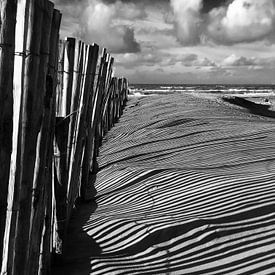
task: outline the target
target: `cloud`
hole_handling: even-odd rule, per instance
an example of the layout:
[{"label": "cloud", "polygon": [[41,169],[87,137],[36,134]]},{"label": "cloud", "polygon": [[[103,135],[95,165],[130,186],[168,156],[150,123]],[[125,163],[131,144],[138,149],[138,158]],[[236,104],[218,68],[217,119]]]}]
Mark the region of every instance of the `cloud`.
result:
[{"label": "cloud", "polygon": [[140,67],[146,68],[148,69],[152,67],[162,67],[171,66],[178,62],[179,62],[179,60],[175,60],[170,54],[163,54],[158,51],[144,51],[146,52],[132,53],[118,54],[115,56],[116,60],[116,65],[128,69]]},{"label": "cloud", "polygon": [[253,57],[238,56],[234,54],[231,54],[222,60],[221,65],[228,68],[229,67],[233,68],[234,67],[246,67],[249,69],[257,69],[261,68],[270,69],[274,69],[275,67],[275,58],[273,57],[265,58],[257,57],[259,58]]},{"label": "cloud", "polygon": [[222,44],[231,44],[245,42],[251,42],[266,38],[269,39],[274,36],[275,26],[275,0],[235,0],[226,7],[222,7],[212,10],[209,14],[209,24],[207,28],[208,35],[215,41]]},{"label": "cloud", "polygon": [[200,60],[198,60],[197,66],[206,67],[217,67],[217,64],[213,61],[212,61],[209,59],[205,57],[206,58],[204,58]]},{"label": "cloud", "polygon": [[133,53],[119,54],[115,56],[117,65],[126,69],[138,68],[142,67],[145,71],[154,68],[160,68],[164,69],[168,71],[172,69],[182,69],[180,68],[190,69],[198,67],[217,67],[216,62],[212,61],[206,57],[200,57],[196,54],[192,53],[186,54],[179,54],[181,55],[170,53],[164,52],[160,50],[150,51],[145,50],[139,53]]},{"label": "cloud", "polygon": [[213,9],[221,6],[225,6],[227,2],[231,1],[229,0],[203,0],[202,12],[205,13],[207,13]]},{"label": "cloud", "polygon": [[256,58],[249,58],[242,56],[237,56],[234,54],[232,54],[224,59],[222,63],[227,66],[251,66],[256,65],[259,61],[256,60]]},{"label": "cloud", "polygon": [[184,46],[204,44],[211,41],[220,44],[228,45],[246,42],[252,42],[265,39],[273,42],[275,37],[275,0],[238,0],[228,1],[224,0],[219,3],[216,1],[212,2],[204,0],[171,0],[171,7],[174,15],[173,18],[174,29],[178,40]]},{"label": "cloud", "polygon": [[187,54],[183,56],[182,59],[182,63],[184,64],[188,64],[193,63],[193,62],[198,60],[198,56],[195,54]]},{"label": "cloud", "polygon": [[217,66],[215,62],[205,57],[203,58],[198,58],[200,57],[196,54],[185,54],[187,55],[183,55],[181,61],[182,65],[188,67],[215,67]]},{"label": "cloud", "polygon": [[201,0],[184,1],[180,0],[171,0],[171,6],[174,13],[174,25],[177,37],[181,44],[188,45],[193,45],[198,44],[200,40],[202,21],[200,11],[203,5],[203,1]]},{"label": "cloud", "polygon": [[63,28],[66,32],[66,35],[76,36],[88,43],[96,43],[107,48],[111,53],[140,52],[140,45],[136,39],[134,29],[127,22],[131,19],[141,18],[145,16],[145,9],[136,9],[136,6],[132,3],[124,3],[120,1],[111,3],[106,3],[100,0],[92,0],[68,1],[60,0],[57,2],[65,15],[66,20],[63,24]]}]

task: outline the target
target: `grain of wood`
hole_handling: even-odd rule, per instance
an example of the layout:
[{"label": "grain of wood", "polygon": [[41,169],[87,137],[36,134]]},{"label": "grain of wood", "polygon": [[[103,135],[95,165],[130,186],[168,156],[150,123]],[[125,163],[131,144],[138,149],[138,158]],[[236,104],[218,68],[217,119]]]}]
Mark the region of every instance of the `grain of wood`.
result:
[{"label": "grain of wood", "polygon": [[1,269],[3,245],[5,230],[8,190],[10,163],[12,148],[12,136],[13,96],[13,86],[14,64],[15,34],[17,4],[17,0],[10,1],[4,0],[0,4],[0,256],[0,271]]},{"label": "grain of wood", "polygon": [[32,195],[34,171],[36,152],[36,145],[42,117],[41,108],[37,103],[41,102],[40,95],[37,91],[38,83],[40,57],[41,31],[43,20],[43,14],[44,2],[40,0],[39,1],[31,2],[29,10],[29,20],[27,42],[26,49],[28,53],[26,57],[25,70],[25,74],[22,105],[21,106],[21,113],[20,122],[22,126],[21,131],[19,133],[22,151],[20,153],[18,165],[20,168],[18,183],[20,187],[20,191],[19,204],[20,206],[16,229],[14,267],[14,274],[17,274],[23,270],[26,270],[27,258],[27,253],[22,253],[23,250],[28,251],[32,209]]},{"label": "grain of wood", "polygon": [[84,44],[82,41],[78,40],[76,42],[74,57],[73,79],[72,88],[72,94],[70,110],[70,121],[68,133],[67,155],[68,171],[69,174],[70,166],[71,154],[73,150],[74,145],[75,133],[75,128],[78,115],[78,107],[80,99],[80,90],[81,78],[82,78],[80,70],[81,70],[83,61],[83,50]]},{"label": "grain of wood", "polygon": [[[42,254],[40,257],[40,264],[43,274],[49,274],[50,270],[51,260],[51,255],[56,246],[56,234],[54,226],[55,222],[55,218],[56,214],[54,209],[55,201],[54,203],[55,198],[53,188],[54,188],[53,184],[54,180],[53,174],[54,172],[52,155],[53,157],[53,145],[54,133],[55,132],[51,131],[50,140],[51,145],[49,148],[47,163],[48,171],[47,182],[46,186],[47,200],[45,218],[45,222],[42,246]],[[62,15],[58,10],[54,9],[52,20],[52,23],[50,39],[50,50],[49,61],[48,76],[46,90],[46,94],[48,94],[49,103],[50,109],[50,128],[55,130],[56,100],[57,96],[56,92],[57,88],[58,59],[59,33]]]},{"label": "grain of wood", "polygon": [[40,102],[37,103],[43,111],[42,121],[37,143],[37,149],[36,162],[34,174],[33,193],[32,207],[33,207],[30,241],[30,248],[28,252],[28,264],[26,273],[31,274],[37,274],[39,269],[39,264],[40,248],[42,237],[42,232],[44,224],[46,203],[46,196],[45,186],[47,183],[47,175],[48,177],[47,168],[47,160],[50,147],[52,144],[49,138],[51,131],[53,131],[50,127],[51,115],[55,115],[50,113],[50,93],[47,93],[47,87],[46,86],[48,66],[50,43],[50,35],[52,20],[54,6],[51,2],[44,0],[43,20],[42,29],[41,31],[43,34],[41,41],[40,56],[41,54],[39,69],[39,79],[37,91],[41,92]]},{"label": "grain of wood", "polygon": [[[13,92],[13,123],[12,146],[12,150],[10,170],[9,180],[8,203],[8,209],[6,218],[6,222],[4,243],[2,267],[1,273],[12,274],[13,261],[14,255],[14,248],[16,224],[19,208],[19,193],[20,187],[15,180],[19,173],[19,168],[17,165],[17,159],[20,154],[21,149],[20,140],[18,134],[20,130],[19,117],[20,119],[20,110],[22,99],[22,93],[24,84],[25,62],[25,54],[20,55],[15,55],[14,65]],[[29,12],[30,0],[18,1],[17,6],[15,40],[15,52],[22,53],[26,52],[27,31]]]},{"label": "grain of wood", "polygon": [[59,47],[58,54],[58,87],[56,101],[56,115],[58,116],[62,116],[62,110],[63,92],[63,87],[64,69],[64,62],[65,46],[67,42],[68,41],[63,40],[59,40],[58,47]]},{"label": "grain of wood", "polygon": [[64,52],[64,62],[63,81],[62,98],[61,107],[61,111],[60,116],[66,117],[66,116],[70,114],[71,103],[72,93],[73,80],[74,68],[74,62],[75,48],[76,42],[75,38],[67,37],[66,40]]},{"label": "grain of wood", "polygon": [[[98,81],[97,86],[96,98],[94,106],[93,115],[93,134],[95,142],[95,158],[98,154],[99,146],[100,146],[102,137],[101,128],[101,113],[103,97],[104,95],[107,76],[108,70],[108,61],[109,55],[107,54],[105,49],[104,48],[102,55]],[[96,170],[97,169],[95,165],[93,165],[92,169],[94,174]],[[94,157],[93,160],[95,159]]]},{"label": "grain of wood", "polygon": [[85,70],[85,77],[83,85],[83,89],[82,102],[80,112],[79,123],[76,142],[76,146],[74,154],[74,158],[72,164],[72,171],[70,177],[70,181],[68,197],[68,215],[69,217],[75,200],[78,195],[79,190],[80,186],[80,173],[81,169],[80,167],[83,156],[86,137],[88,128],[87,127],[87,114],[91,95],[92,96],[91,92],[93,85],[94,76],[96,68],[98,47],[97,45],[88,45],[87,56]]},{"label": "grain of wood", "polygon": [[93,64],[92,71],[91,70],[92,78],[91,89],[89,99],[87,110],[86,122],[87,128],[87,135],[85,139],[85,147],[84,151],[82,168],[81,179],[81,183],[80,194],[81,198],[85,200],[85,196],[88,183],[89,179],[90,171],[91,153],[93,149],[93,142],[94,136],[93,138],[92,121],[93,107],[95,103],[95,95],[94,86],[95,76],[98,59],[99,46],[95,44],[93,46],[94,48],[92,60]]}]

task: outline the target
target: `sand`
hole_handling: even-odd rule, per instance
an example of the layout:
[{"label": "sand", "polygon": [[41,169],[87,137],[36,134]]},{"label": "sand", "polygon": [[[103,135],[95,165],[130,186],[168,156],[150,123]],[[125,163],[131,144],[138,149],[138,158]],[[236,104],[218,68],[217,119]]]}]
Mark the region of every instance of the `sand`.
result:
[{"label": "sand", "polygon": [[250,102],[241,104],[235,99],[224,101],[220,99],[177,94],[166,96],[136,97],[131,98],[121,119],[105,138],[98,160],[99,172],[94,183],[96,194],[94,199],[91,192],[91,201],[78,206],[71,221],[64,263],[55,268],[55,274],[204,274],[275,274],[275,125],[272,111],[261,105],[251,107]]}]

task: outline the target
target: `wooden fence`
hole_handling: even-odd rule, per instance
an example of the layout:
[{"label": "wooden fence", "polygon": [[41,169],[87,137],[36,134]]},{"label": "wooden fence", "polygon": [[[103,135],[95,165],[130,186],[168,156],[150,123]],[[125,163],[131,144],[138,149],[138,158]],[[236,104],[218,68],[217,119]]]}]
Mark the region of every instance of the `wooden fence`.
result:
[{"label": "wooden fence", "polygon": [[96,158],[102,138],[120,117],[127,100],[128,86],[126,79],[113,77],[113,69],[114,59],[103,49],[100,56],[98,44],[88,45],[74,38],[66,38],[64,42],[59,40],[59,33],[61,14],[54,7],[53,3],[47,0],[1,0],[0,35],[0,252],[2,256],[0,263],[1,274],[49,274],[52,254],[61,254],[69,218],[77,198],[85,199],[91,189],[93,175],[97,172]]}]

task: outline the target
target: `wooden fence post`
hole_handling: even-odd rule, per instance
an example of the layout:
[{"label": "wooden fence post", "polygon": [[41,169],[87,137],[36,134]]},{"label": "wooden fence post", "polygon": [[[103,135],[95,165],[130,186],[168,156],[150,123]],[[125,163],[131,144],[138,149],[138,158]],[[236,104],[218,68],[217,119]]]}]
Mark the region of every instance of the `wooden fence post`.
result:
[{"label": "wooden fence post", "polygon": [[124,108],[128,99],[128,83],[126,78],[123,78],[123,108]]},{"label": "wooden fence post", "polygon": [[83,92],[85,80],[87,64],[86,64],[88,56],[87,51],[88,51],[88,47],[85,43],[81,42],[80,45],[80,52],[78,70],[77,82],[73,84],[73,93],[71,105],[74,113],[69,126],[69,138],[68,142],[70,143],[69,149],[68,162],[69,166],[68,167],[68,172],[69,176],[68,185],[70,184],[70,180],[72,172],[74,156],[77,144],[77,138],[81,113],[81,109],[83,101]]},{"label": "wooden fence post", "polygon": [[[73,73],[72,88],[70,107],[70,115],[64,120],[60,117],[57,122],[55,142],[55,154],[60,155],[55,157],[55,189],[56,207],[57,229],[58,240],[55,252],[58,255],[62,254],[64,235],[67,217],[67,196],[68,180],[70,168],[71,152],[73,152],[73,145],[75,133],[75,128],[78,115],[78,108],[81,94],[80,90],[82,78],[82,69],[84,58],[84,43],[80,41],[76,41],[74,51],[74,55],[73,68],[70,69]],[[63,83],[63,76],[61,82]]]},{"label": "wooden fence post", "polygon": [[7,201],[8,193],[9,175],[12,146],[12,132],[13,124],[12,126],[13,106],[13,86],[14,64],[15,38],[16,13],[17,11],[17,0],[2,0],[0,7],[0,271],[1,271],[3,251],[3,245],[6,221]]},{"label": "wooden fence post", "polygon": [[61,107],[62,109],[63,91],[63,87],[64,69],[64,64],[65,48],[65,44],[68,42],[64,40],[59,40],[58,44],[59,48],[58,55],[58,87],[56,99],[56,114],[57,116],[61,116],[62,111]]},{"label": "wooden fence post", "polygon": [[98,46],[94,44],[88,46],[87,57],[85,67],[85,77],[83,85],[83,90],[79,118],[77,133],[76,145],[72,162],[72,168],[71,173],[69,179],[68,202],[68,216],[70,216],[71,210],[73,206],[75,200],[80,186],[80,179],[79,175],[81,170],[80,166],[83,155],[83,151],[85,143],[87,132],[87,112],[90,100],[93,95],[92,90],[97,63],[98,51]]},{"label": "wooden fence post", "polygon": [[50,98],[51,96],[46,86],[48,67],[50,44],[50,35],[54,5],[50,1],[44,0],[45,4],[42,29],[43,36],[41,40],[39,74],[38,79],[39,79],[37,91],[41,93],[41,97],[40,100],[42,101],[39,105],[44,111],[40,130],[37,142],[37,148],[36,163],[34,172],[33,195],[33,200],[32,204],[33,208],[30,239],[30,246],[28,256],[28,265],[26,269],[26,274],[37,274],[39,269],[39,263],[40,249],[42,238],[42,232],[44,224],[47,194],[46,193],[47,175],[48,177],[47,168],[48,170],[47,160],[51,144],[51,140],[49,138],[50,132],[54,130],[50,128],[51,115],[56,115],[54,114],[50,114]]},{"label": "wooden fence post", "polygon": [[[95,154],[95,155],[93,159],[97,156],[99,151],[99,147],[101,143],[102,134],[101,131],[101,111],[105,88],[108,70],[108,63],[109,55],[103,49],[101,64],[101,69],[99,73],[99,77],[97,87],[97,99],[95,102],[95,104],[93,112],[93,134],[95,142],[94,141],[95,147],[94,146]],[[94,173],[97,169],[97,168],[94,164],[92,168],[92,169]]]},{"label": "wooden fence post", "polygon": [[70,114],[71,103],[72,91],[73,81],[74,65],[75,45],[76,43],[75,38],[71,38],[67,37],[65,41],[64,60],[63,84],[63,86],[61,107],[61,111],[60,116],[65,117]]},{"label": "wooden fence post", "polygon": [[112,102],[113,109],[112,107],[112,124],[113,126],[116,121],[117,105],[117,95],[118,83],[118,79],[116,76],[114,79],[114,86],[112,100],[113,104]]},{"label": "wooden fence post", "polygon": [[57,229],[58,241],[55,253],[58,254],[62,254],[62,243],[65,226],[67,215],[67,194],[68,178],[67,163],[66,161],[67,157],[66,152],[67,154],[67,138],[69,126],[69,118],[64,119],[64,117],[56,117],[55,134],[55,168],[54,172],[55,176],[55,189],[56,209],[57,225]]},{"label": "wooden fence post", "polygon": [[[60,90],[58,106],[58,112],[59,120],[55,127],[57,127],[56,132],[56,155],[58,155],[55,162],[56,164],[57,179],[59,183],[56,188],[61,188],[65,189],[67,185],[68,179],[68,153],[69,149],[67,148],[69,131],[69,125],[70,117],[67,118],[65,117],[70,115],[72,92],[73,84],[74,64],[75,46],[76,42],[74,38],[66,38],[64,46],[64,52],[60,53],[62,54],[61,59],[64,64],[61,64],[62,71],[61,72],[63,77],[59,80],[62,81],[62,87]],[[60,190],[58,189],[56,194],[58,197],[60,199],[65,190]],[[57,200],[59,203],[66,204],[66,199],[65,197],[61,200]],[[62,123],[62,118],[67,120]],[[58,206],[57,210],[58,212],[60,208]],[[59,213],[56,214],[59,216]],[[64,215],[60,213],[62,216]]]},{"label": "wooden fence post", "polygon": [[52,20],[52,24],[50,38],[50,50],[48,70],[48,75],[46,84],[46,105],[48,101],[50,122],[49,120],[51,131],[52,129],[49,139],[49,144],[47,160],[47,172],[46,180],[47,178],[46,191],[47,196],[46,200],[45,221],[43,238],[42,245],[42,253],[40,263],[40,269],[43,270],[42,274],[50,274],[51,257],[51,253],[56,241],[53,239],[55,212],[54,214],[53,203],[54,196],[53,185],[53,144],[55,124],[56,104],[56,90],[57,84],[58,62],[58,58],[59,32],[61,21],[61,15],[59,11],[54,9]]},{"label": "wooden fence post", "polygon": [[43,22],[43,14],[44,2],[40,0],[33,2],[31,2],[29,11],[30,19],[30,23],[28,27],[27,51],[25,67],[25,83],[23,93],[23,98],[21,108],[21,119],[20,117],[21,130],[19,134],[21,139],[22,150],[21,150],[18,164],[20,167],[20,172],[18,182],[20,189],[19,205],[20,205],[19,213],[17,222],[15,244],[14,273],[17,274],[26,269],[27,259],[27,253],[22,253],[22,251],[28,251],[32,209],[32,193],[35,161],[36,155],[36,147],[37,139],[41,124],[42,112],[40,104],[42,101],[41,96],[37,91],[39,66],[40,62],[41,29]]},{"label": "wooden fence post", "polygon": [[118,83],[118,119],[121,115],[122,109],[122,95],[123,83],[123,79],[121,78],[119,78]]},{"label": "wooden fence post", "polygon": [[15,51],[16,53],[14,63],[13,94],[13,122],[12,145],[12,151],[10,168],[8,200],[8,209],[6,218],[5,237],[2,266],[1,274],[12,274],[13,270],[14,248],[15,243],[16,225],[19,208],[19,195],[20,187],[16,179],[19,173],[19,168],[17,165],[18,158],[21,150],[20,140],[18,134],[20,131],[20,110],[21,106],[24,82],[25,66],[25,59],[27,35],[27,30],[29,22],[29,14],[30,0],[26,0],[22,1],[19,1],[17,5],[15,40]]},{"label": "wooden fence post", "polygon": [[111,91],[112,69],[114,61],[115,60],[111,57],[108,61],[108,68],[106,77],[106,81],[104,89],[104,95],[103,100],[101,105],[100,114],[101,119],[100,120],[102,125],[101,126],[101,140],[104,135],[105,135],[107,128],[105,124],[108,124],[108,119],[107,121],[106,113],[108,109],[109,102]]},{"label": "wooden fence post", "polygon": [[68,172],[69,174],[71,155],[74,146],[75,132],[75,128],[79,112],[78,107],[80,103],[80,96],[81,96],[80,92],[80,88],[82,76],[82,74],[81,70],[84,58],[83,54],[84,54],[83,48],[85,44],[81,41],[77,41],[76,43],[74,57],[73,79],[72,88],[72,93],[70,111],[70,121],[68,134],[67,155]]},{"label": "wooden fence post", "polygon": [[99,49],[98,45],[94,44],[95,50],[95,51],[93,59],[94,64],[92,74],[94,75],[92,85],[91,95],[90,96],[88,105],[86,121],[87,129],[87,135],[85,139],[85,146],[83,159],[82,168],[81,182],[80,195],[84,201],[86,197],[86,193],[89,179],[90,171],[90,159],[91,155],[90,152],[92,151],[93,145],[93,130],[92,126],[93,112],[94,105],[96,104],[95,99],[95,87],[94,83],[96,70],[96,66],[98,61],[98,55]]},{"label": "wooden fence post", "polygon": [[111,128],[114,124],[114,97],[116,86],[116,79],[114,76],[112,79],[112,88],[110,96],[110,107],[108,112],[109,114],[109,126],[108,130],[112,129]]},{"label": "wooden fence post", "polygon": [[[55,130],[54,135],[54,171],[53,169],[54,177],[54,191],[56,203],[56,207],[55,212],[57,220],[56,236],[55,243],[55,254],[62,254],[61,248],[63,227],[62,224],[65,218],[63,212],[64,204],[66,210],[66,197],[67,177],[66,168],[67,162],[65,153],[67,144],[66,145],[66,140],[67,128],[64,126],[67,124],[62,122],[62,108],[64,100],[64,78],[65,74],[64,71],[65,47],[68,42],[64,40],[59,40],[58,43],[59,50],[57,54],[58,62],[58,72],[56,98],[56,117],[54,127]],[[52,59],[51,63],[53,67],[56,61]],[[53,74],[54,72],[50,69],[49,71]]]}]

